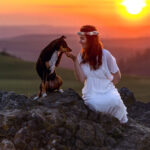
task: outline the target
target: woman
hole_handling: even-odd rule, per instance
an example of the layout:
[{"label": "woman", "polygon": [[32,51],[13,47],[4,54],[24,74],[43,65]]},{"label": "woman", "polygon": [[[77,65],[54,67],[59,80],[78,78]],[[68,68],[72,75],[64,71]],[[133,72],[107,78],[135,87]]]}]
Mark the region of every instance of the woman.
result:
[{"label": "woman", "polygon": [[76,76],[78,80],[84,83],[84,87],[82,90],[82,97],[86,105],[91,109],[99,112],[106,113],[110,114],[115,117],[118,118],[121,123],[125,123],[128,121],[126,108],[115,86],[119,81],[121,77],[121,75],[115,59],[108,50],[104,49],[99,39],[98,32],[94,26],[88,25],[86,25],[81,27],[80,32],[77,33],[80,37],[80,44],[82,45],[82,49],[80,53],[76,56],[75,56],[71,53],[66,53],[66,55],[72,59],[74,63],[75,71]]}]

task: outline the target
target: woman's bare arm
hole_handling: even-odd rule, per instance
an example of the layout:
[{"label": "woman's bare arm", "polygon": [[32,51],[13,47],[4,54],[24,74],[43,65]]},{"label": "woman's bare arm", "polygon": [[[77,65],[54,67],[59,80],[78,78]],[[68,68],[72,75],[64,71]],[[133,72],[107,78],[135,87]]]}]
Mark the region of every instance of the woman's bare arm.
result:
[{"label": "woman's bare arm", "polygon": [[84,74],[78,61],[77,58],[74,60],[75,73],[77,78],[80,82],[84,83],[84,82],[86,78]]},{"label": "woman's bare arm", "polygon": [[78,80],[83,83],[84,83],[84,82],[86,78],[86,77],[83,72],[81,68],[81,66],[78,61],[76,56],[75,56],[71,53],[66,53],[67,57],[70,57],[73,61],[74,63],[75,73],[77,80]]}]

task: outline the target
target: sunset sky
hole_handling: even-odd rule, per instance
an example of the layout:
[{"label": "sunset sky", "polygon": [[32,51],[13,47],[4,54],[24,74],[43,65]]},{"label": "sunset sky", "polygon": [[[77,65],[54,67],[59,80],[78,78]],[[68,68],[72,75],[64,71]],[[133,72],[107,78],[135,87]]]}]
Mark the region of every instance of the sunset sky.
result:
[{"label": "sunset sky", "polygon": [[142,10],[139,14],[131,14],[126,10],[127,8],[122,4],[123,0],[6,0],[0,2],[0,25],[43,25],[66,26],[79,26],[83,24],[91,24],[105,26],[123,26],[127,25],[133,26],[137,26],[141,25],[148,26],[150,25],[150,10],[150,0],[145,0],[145,5]]}]

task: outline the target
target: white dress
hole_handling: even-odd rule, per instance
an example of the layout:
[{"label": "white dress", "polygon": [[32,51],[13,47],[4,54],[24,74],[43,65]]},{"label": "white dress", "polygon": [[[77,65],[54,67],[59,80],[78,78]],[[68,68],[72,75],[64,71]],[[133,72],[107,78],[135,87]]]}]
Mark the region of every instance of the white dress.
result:
[{"label": "white dress", "polygon": [[[85,80],[83,89],[82,90],[82,97],[86,105],[91,109],[95,111],[97,111],[110,114],[115,117],[119,119],[121,123],[125,123],[128,121],[126,108],[120,96],[120,95],[112,82],[113,78],[113,76],[110,72],[115,73],[119,71],[119,69],[118,67],[115,59],[108,50],[104,49],[102,51],[102,65],[96,70],[91,70],[89,65],[88,63],[82,64],[81,62],[81,69],[82,69],[85,76],[86,76],[86,80]],[[77,57],[79,64],[82,60],[82,58],[80,52]]]}]

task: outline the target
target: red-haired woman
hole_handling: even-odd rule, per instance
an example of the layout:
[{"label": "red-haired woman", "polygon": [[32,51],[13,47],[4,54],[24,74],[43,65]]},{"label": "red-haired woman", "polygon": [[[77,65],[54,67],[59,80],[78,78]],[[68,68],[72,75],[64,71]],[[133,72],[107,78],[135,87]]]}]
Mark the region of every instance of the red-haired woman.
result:
[{"label": "red-haired woman", "polygon": [[86,25],[81,27],[80,32],[77,33],[80,37],[80,44],[82,45],[82,49],[77,56],[78,57],[75,56],[71,53],[66,53],[66,55],[72,59],[74,63],[75,71],[77,77],[79,81],[84,82],[84,87],[82,90],[82,98],[83,98],[86,105],[92,110],[110,114],[115,117],[118,118],[121,123],[125,123],[128,121],[126,108],[115,86],[119,81],[121,77],[121,75],[115,59],[109,51],[103,48],[101,43],[99,39],[99,34],[97,30],[94,26],[90,25]]}]

